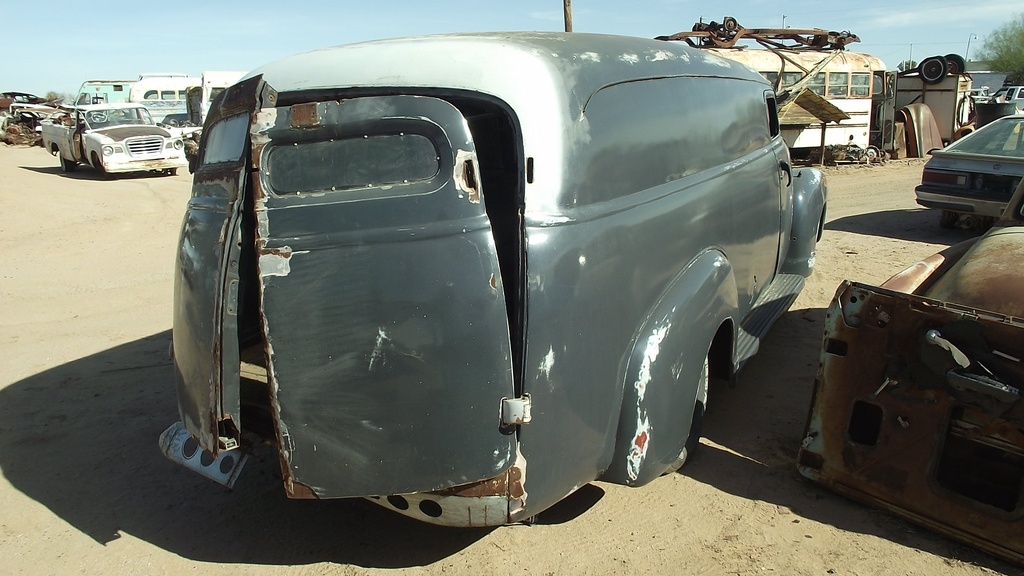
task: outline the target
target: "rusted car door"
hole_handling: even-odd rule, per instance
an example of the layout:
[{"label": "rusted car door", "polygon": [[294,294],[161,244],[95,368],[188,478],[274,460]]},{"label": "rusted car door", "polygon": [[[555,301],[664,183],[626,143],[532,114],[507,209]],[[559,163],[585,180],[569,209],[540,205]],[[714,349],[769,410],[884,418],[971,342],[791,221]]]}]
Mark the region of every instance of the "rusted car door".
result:
[{"label": "rusted car door", "polygon": [[482,195],[476,151],[464,116],[448,102],[434,98],[402,95],[304,103],[261,110],[252,129],[256,229],[263,324],[270,362],[269,376],[279,407],[278,434],[291,495],[345,497],[434,490],[494,477],[512,465],[516,437],[500,427],[500,401],[513,393],[509,328],[497,257]]},{"label": "rusted car door", "polygon": [[239,426],[237,303],[241,238],[240,214],[245,192],[249,119],[264,86],[257,77],[232,87],[211,111],[189,202],[179,239],[175,274],[173,343],[180,415],[188,430],[208,450],[216,454],[220,449],[233,447]]}]

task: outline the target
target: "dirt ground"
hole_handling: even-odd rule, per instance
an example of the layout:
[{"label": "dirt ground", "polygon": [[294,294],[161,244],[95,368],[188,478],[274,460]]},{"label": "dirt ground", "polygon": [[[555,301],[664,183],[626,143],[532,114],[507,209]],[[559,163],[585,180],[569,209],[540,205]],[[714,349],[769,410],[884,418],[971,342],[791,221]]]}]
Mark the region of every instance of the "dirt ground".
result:
[{"label": "dirt ground", "polygon": [[177,417],[168,356],[174,247],[190,188],[189,175],[128,177],[106,182],[88,168],[62,175],[56,160],[40,148],[0,146],[0,245],[4,250],[0,299],[0,573],[137,575],[224,574],[316,575],[397,572],[404,574],[724,574],[837,575],[892,574],[938,575],[1023,574],[1023,570],[802,481],[794,466],[817,364],[825,309],[842,278],[878,283],[908,265],[973,233],[938,229],[938,214],[916,207],[912,193],[921,173],[921,161],[829,169],[829,214],[815,272],[796,304],[777,324],[733,388],[712,389],[702,449],[686,469],[637,490],[594,482],[540,517],[538,523],[487,530],[444,529],[421,524],[362,501],[288,501],[284,496],[272,461],[251,462],[232,493],[161,457],[156,438]]}]

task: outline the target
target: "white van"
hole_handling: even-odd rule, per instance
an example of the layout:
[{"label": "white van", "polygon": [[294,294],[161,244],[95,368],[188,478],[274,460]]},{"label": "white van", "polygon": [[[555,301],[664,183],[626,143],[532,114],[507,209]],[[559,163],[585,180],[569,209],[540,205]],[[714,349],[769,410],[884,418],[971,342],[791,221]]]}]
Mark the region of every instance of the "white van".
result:
[{"label": "white van", "polygon": [[200,85],[201,79],[181,73],[163,73],[159,74],[142,74],[131,89],[128,101],[141,103],[149,109],[154,120],[158,123],[163,123],[168,116],[172,116],[178,120],[185,120],[187,111],[186,104],[186,94],[189,87]]}]

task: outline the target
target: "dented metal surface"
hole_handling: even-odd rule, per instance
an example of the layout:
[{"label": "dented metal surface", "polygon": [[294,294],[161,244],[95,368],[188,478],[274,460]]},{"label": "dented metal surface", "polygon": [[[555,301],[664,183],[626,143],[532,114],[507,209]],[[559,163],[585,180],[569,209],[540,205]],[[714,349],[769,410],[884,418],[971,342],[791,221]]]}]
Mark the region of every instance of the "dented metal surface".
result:
[{"label": "dented metal surface", "polygon": [[[825,340],[808,424],[798,460],[801,474],[844,495],[873,505],[1017,563],[1024,563],[1024,407],[1017,394],[1005,394],[1003,386],[1019,389],[1024,382],[1024,325],[1020,320],[858,284],[844,283],[827,313]],[[970,359],[967,370],[948,349],[930,342],[929,332],[939,332]]]},{"label": "dented metal surface", "polygon": [[[175,342],[213,331],[182,349],[178,387],[187,430],[213,444],[269,442],[277,449],[285,491],[292,498],[363,497],[426,522],[463,527],[524,521],[593,479],[642,486],[676,464],[691,431],[702,374],[726,375],[744,362],[811,272],[816,234],[826,199],[824,180],[813,170],[792,174],[784,142],[767,121],[775,111],[769,85],[753,71],[682,46],[618,37],[524,33],[444,36],[322,51],[274,64],[229,91],[208,121],[180,251],[202,257],[182,260],[177,273],[184,313],[175,318]],[[455,70],[441,63],[466,52],[477,55]],[[205,222],[214,233],[191,238]],[[658,153],[669,148],[691,151],[677,156]],[[381,85],[382,66],[396,73]]]}]

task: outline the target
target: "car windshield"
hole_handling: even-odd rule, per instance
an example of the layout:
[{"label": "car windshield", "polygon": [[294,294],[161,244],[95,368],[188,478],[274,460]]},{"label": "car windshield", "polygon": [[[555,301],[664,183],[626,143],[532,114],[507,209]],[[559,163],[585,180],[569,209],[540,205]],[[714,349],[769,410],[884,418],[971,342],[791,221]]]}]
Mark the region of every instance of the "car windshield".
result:
[{"label": "car windshield", "polygon": [[993,155],[1016,158],[1024,158],[1024,117],[1006,117],[995,121],[967,137],[952,144],[946,151],[950,153]]},{"label": "car windshield", "polygon": [[89,110],[84,113],[85,120],[92,129],[105,128],[123,125],[152,125],[154,123],[147,109],[142,107],[136,107],[134,108],[120,108],[98,109]]}]

